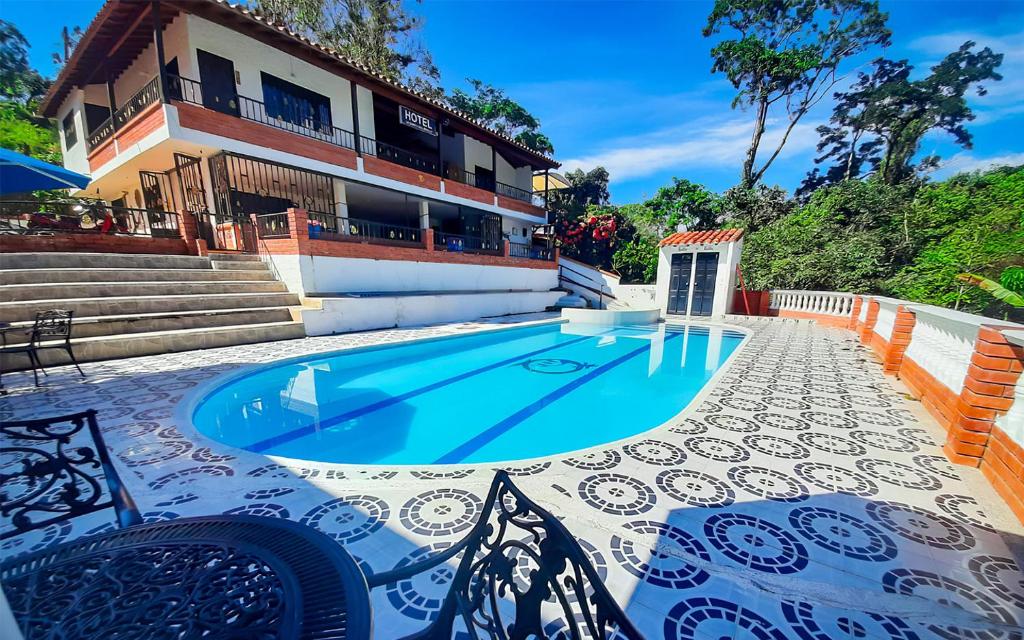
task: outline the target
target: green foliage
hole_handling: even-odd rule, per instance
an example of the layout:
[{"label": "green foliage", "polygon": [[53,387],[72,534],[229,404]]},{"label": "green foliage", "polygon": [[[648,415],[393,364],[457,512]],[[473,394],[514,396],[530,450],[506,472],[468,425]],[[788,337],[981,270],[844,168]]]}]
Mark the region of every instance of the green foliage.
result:
[{"label": "green foliage", "polygon": [[960,274],[956,278],[963,282],[973,285],[990,294],[998,300],[1013,307],[1019,308],[1024,307],[1024,296],[1002,286],[1000,283],[976,274]]},{"label": "green foliage", "polygon": [[1009,266],[1000,275],[999,281],[1001,286],[1017,293],[1024,294],[1024,266]]},{"label": "green foliage", "polygon": [[632,283],[643,284],[652,283],[656,280],[658,257],[658,242],[647,235],[635,234],[632,240],[620,244],[612,258],[612,267],[620,274],[622,283]]},{"label": "green foliage", "polygon": [[507,96],[504,91],[476,79],[468,78],[467,82],[472,86],[474,94],[470,95],[459,89],[454,90],[448,100],[451,106],[490,127],[530,148],[543,153],[553,154],[554,150],[549,138],[540,132],[540,122],[521,105]]},{"label": "green foliage", "polygon": [[11,23],[0,20],[0,146],[56,164],[62,162],[56,127],[47,119],[35,115],[36,106],[48,88],[49,82],[30,66],[28,60],[28,43],[18,29]]},{"label": "green foliage", "polygon": [[632,211],[630,217],[659,237],[676,230],[677,226],[682,223],[690,230],[704,230],[717,228],[721,221],[722,197],[701,185],[682,179],[673,177],[670,185],[660,188],[654,197],[644,202],[642,206]]},{"label": "green foliage", "polygon": [[723,213],[730,226],[743,228],[748,232],[754,232],[792,212],[796,204],[789,199],[784,189],[777,186],[768,187],[762,184],[749,188],[738,186],[730,189],[723,195],[721,205]]},{"label": "green foliage", "polygon": [[29,107],[11,101],[0,101],[0,147],[6,148],[56,164],[61,164],[61,153],[56,128],[46,120],[37,118]]},{"label": "green foliage", "polygon": [[[724,29],[735,37],[722,39],[712,48],[713,72],[723,72],[737,90],[732,107],[754,107],[754,133],[742,167],[741,186],[747,189],[760,181],[767,169],[779,155],[790,133],[802,117],[815,105],[827,96],[840,79],[839,65],[875,45],[888,46],[891,33],[885,26],[887,15],[879,11],[877,0],[716,0],[703,31],[706,38],[718,34]],[[757,155],[768,120],[774,108],[785,121],[783,135],[768,158],[755,168]]]}]

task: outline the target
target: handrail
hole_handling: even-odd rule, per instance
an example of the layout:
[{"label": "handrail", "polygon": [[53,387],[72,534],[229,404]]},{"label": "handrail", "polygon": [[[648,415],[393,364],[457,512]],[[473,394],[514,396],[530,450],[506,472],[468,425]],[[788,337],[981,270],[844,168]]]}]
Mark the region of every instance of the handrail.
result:
[{"label": "handrail", "polygon": [[311,231],[311,239],[354,242],[394,244],[422,247],[423,230],[419,228],[370,220],[346,217],[347,218],[335,218],[339,226],[334,230],[319,233],[314,237]]},{"label": "handrail", "polygon": [[147,107],[160,100],[160,88],[159,75],[151,79],[107,119],[87,135],[87,144],[90,150],[101,144],[108,139],[119,129],[123,127],[133,119]]},{"label": "handrail", "polygon": [[78,234],[96,234],[180,238],[180,216],[177,212],[111,206],[101,201],[82,201],[0,201],[0,234],[35,235]]},{"label": "handrail", "polygon": [[404,149],[375,139],[367,136],[361,136],[360,149],[363,154],[372,155],[397,164],[436,175],[440,175],[440,169],[437,159]]},{"label": "handrail", "polygon": [[499,195],[530,203],[532,204],[532,194],[531,192],[512,185],[496,181],[495,192]]},{"label": "handrail", "polygon": [[770,290],[769,295],[769,309],[839,316],[849,316],[852,310],[854,294],[842,292],[812,291],[797,290]]},{"label": "handrail", "polygon": [[440,251],[473,253],[499,255],[503,252],[503,244],[493,246],[482,237],[477,237],[445,232],[434,232],[434,249]]}]

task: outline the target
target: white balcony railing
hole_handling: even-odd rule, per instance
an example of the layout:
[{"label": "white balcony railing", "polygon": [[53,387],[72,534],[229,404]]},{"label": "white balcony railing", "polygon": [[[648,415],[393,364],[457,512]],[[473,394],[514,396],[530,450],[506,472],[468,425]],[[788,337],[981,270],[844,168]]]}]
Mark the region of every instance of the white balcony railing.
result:
[{"label": "white balcony railing", "polygon": [[875,296],[871,298],[878,303],[879,308],[875,325],[874,326],[874,333],[885,339],[887,342],[891,340],[896,318],[897,308],[905,302],[900,300],[889,298]]},{"label": "white balcony railing", "polygon": [[844,317],[849,317],[852,309],[854,295],[849,293],[817,291],[787,290],[772,290],[770,295],[769,308],[773,310],[781,310]]}]

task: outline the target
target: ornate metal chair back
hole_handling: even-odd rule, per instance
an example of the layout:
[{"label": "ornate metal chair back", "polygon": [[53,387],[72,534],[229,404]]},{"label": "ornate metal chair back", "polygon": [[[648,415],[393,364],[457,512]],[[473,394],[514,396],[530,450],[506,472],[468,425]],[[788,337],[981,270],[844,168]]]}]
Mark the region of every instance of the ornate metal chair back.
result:
[{"label": "ornate metal chair back", "polygon": [[[0,524],[0,540],[110,507],[114,507],[119,525],[125,527],[141,523],[141,518],[134,502],[123,485],[111,461],[96,421],[96,411],[88,411],[38,420],[18,421],[4,421],[0,426],[0,514],[5,521]],[[108,485],[105,493],[102,483]]]},{"label": "ornate metal chair back", "polygon": [[401,581],[434,568],[462,554],[450,588],[436,617],[427,628],[410,636],[406,640],[451,640],[454,631],[460,631],[459,637],[501,640],[583,640],[613,638],[617,640],[644,640],[642,636],[612,597],[581,546],[559,520],[525,496],[512,482],[504,471],[498,471],[492,483],[480,519],[466,538],[431,558],[386,573],[371,575],[367,580],[371,588]]},{"label": "ornate metal chair back", "polygon": [[37,313],[32,331],[31,342],[34,346],[38,346],[41,341],[48,338],[63,338],[66,343],[70,341],[73,311],[56,309]]}]

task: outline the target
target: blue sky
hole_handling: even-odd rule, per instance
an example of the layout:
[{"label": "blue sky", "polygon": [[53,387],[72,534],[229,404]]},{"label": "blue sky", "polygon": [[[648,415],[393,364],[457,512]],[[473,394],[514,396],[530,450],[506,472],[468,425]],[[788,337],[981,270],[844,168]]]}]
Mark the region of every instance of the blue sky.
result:
[{"label": "blue sky", "polygon": [[[538,117],[566,168],[606,166],[611,173],[613,202],[624,203],[644,199],[676,175],[722,191],[736,183],[751,124],[751,114],[730,108],[733,89],[722,76],[710,74],[710,42],[700,34],[712,1],[677,2],[542,2],[426,0],[409,6],[425,19],[422,38],[438,64],[446,87],[462,86],[465,77],[475,77],[503,88]],[[940,153],[947,161],[936,176],[998,163],[1024,163],[1024,2],[1017,0],[962,1],[883,0],[882,8],[889,13],[894,44],[884,54],[891,58],[908,58],[922,72],[969,38],[1007,55],[1001,70],[1005,80],[991,85],[988,97],[970,99],[979,118],[969,127],[976,139],[973,150],[961,150],[940,134],[927,139],[924,151]],[[30,40],[33,63],[45,73],[53,71],[49,55],[57,49],[62,24],[86,26],[101,4],[101,0],[3,0],[2,17],[15,23]],[[813,165],[816,126],[827,119],[831,107],[827,104],[801,121],[783,153],[769,171],[765,180],[792,189]]]}]

